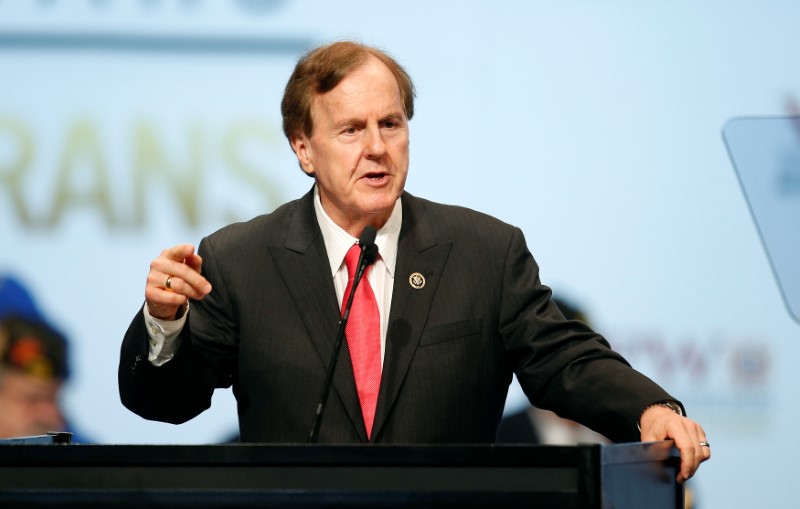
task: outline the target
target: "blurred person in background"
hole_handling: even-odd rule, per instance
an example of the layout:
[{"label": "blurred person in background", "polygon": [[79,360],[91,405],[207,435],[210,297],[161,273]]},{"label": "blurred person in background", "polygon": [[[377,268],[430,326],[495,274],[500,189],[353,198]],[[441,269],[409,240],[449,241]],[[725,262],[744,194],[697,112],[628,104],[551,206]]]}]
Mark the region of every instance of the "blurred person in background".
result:
[{"label": "blurred person in background", "polygon": [[[70,431],[60,403],[60,395],[69,375],[67,339],[44,319],[29,292],[14,278],[0,275],[0,438],[8,438],[40,435],[56,431]],[[73,442],[84,441],[73,434]]]}]

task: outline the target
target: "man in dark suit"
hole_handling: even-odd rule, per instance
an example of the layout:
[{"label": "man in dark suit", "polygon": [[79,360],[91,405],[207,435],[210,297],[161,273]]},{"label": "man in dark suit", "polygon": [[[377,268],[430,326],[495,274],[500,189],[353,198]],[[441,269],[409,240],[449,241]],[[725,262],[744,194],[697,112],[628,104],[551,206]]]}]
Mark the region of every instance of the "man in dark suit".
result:
[{"label": "man in dark suit", "polygon": [[[299,61],[287,85],[282,104],[285,133],[303,171],[314,178],[314,187],[306,196],[250,221],[229,226],[203,239],[196,254],[190,244],[167,249],[152,263],[145,290],[146,304],[134,319],[124,339],[119,374],[123,404],[145,418],[180,423],[208,408],[214,388],[232,386],[237,400],[242,441],[305,442],[332,352],[349,275],[344,259],[366,226],[377,228],[378,259],[361,284],[369,288],[371,341],[366,357],[353,339],[360,334],[347,329],[347,347],[342,349],[319,433],[320,443],[390,443],[493,442],[513,372],[534,404],[581,422],[618,441],[674,439],[682,455],[681,479],[689,478],[710,453],[702,427],[683,416],[681,404],[611,351],[605,339],[578,322],[566,321],[550,300],[550,290],[539,282],[538,268],[519,229],[472,210],[436,204],[403,192],[408,166],[408,122],[413,115],[413,84],[403,69],[385,53],[356,43],[340,42],[318,48]],[[377,363],[378,381],[361,375]]]}]

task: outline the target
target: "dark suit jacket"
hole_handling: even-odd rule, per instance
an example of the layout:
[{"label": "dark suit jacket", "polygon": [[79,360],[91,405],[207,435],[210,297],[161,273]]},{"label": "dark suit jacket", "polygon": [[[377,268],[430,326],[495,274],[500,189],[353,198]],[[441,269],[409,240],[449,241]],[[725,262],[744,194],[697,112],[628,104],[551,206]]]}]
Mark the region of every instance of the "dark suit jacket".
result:
[{"label": "dark suit jacket", "polygon": [[[402,198],[403,214],[383,370],[372,441],[382,443],[494,442],[512,373],[516,373],[527,396],[537,405],[583,423],[616,441],[638,440],[637,419],[648,404],[671,397],[610,350],[605,340],[580,322],[566,321],[550,300],[550,290],[540,283],[537,266],[519,229],[469,209],[432,203],[405,193]],[[339,310],[323,240],[314,213],[312,192],[304,197],[248,222],[230,225],[204,239],[199,246],[204,274],[214,288],[203,301],[192,302],[180,349],[173,360],[158,368],[147,362],[147,337],[141,311],[137,313],[123,341],[119,373],[122,403],[144,418],[179,423],[188,420],[208,408],[214,388],[232,386],[237,400],[242,441],[285,443],[306,441],[337,332]],[[320,443],[367,442],[346,344],[341,353],[319,435]],[[407,280],[415,271],[425,275],[425,286],[415,290]]]}]

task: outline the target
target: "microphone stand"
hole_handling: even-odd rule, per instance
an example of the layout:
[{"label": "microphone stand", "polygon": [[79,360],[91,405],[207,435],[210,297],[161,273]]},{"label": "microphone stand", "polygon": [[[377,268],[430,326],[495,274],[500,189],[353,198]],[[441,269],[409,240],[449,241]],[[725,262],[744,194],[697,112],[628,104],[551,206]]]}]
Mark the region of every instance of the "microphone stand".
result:
[{"label": "microphone stand", "polygon": [[378,249],[374,242],[376,231],[372,226],[366,226],[359,240],[361,250],[354,279],[339,326],[333,352],[328,365],[325,381],[308,439],[308,443],[316,443],[324,409],[332,387],[332,379],[345,333],[346,325],[348,321],[353,300],[357,287],[365,272],[367,267],[376,261]]}]

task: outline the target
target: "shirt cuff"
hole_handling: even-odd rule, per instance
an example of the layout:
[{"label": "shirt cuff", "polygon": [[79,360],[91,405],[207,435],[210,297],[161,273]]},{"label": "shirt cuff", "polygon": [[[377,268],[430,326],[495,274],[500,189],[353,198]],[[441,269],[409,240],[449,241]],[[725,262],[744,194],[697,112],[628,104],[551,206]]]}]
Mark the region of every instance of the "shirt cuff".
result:
[{"label": "shirt cuff", "polygon": [[178,318],[174,320],[163,320],[150,316],[146,302],[143,307],[143,311],[148,337],[148,359],[154,366],[160,366],[172,359],[180,344],[180,333],[185,325],[188,313],[188,309]]}]

